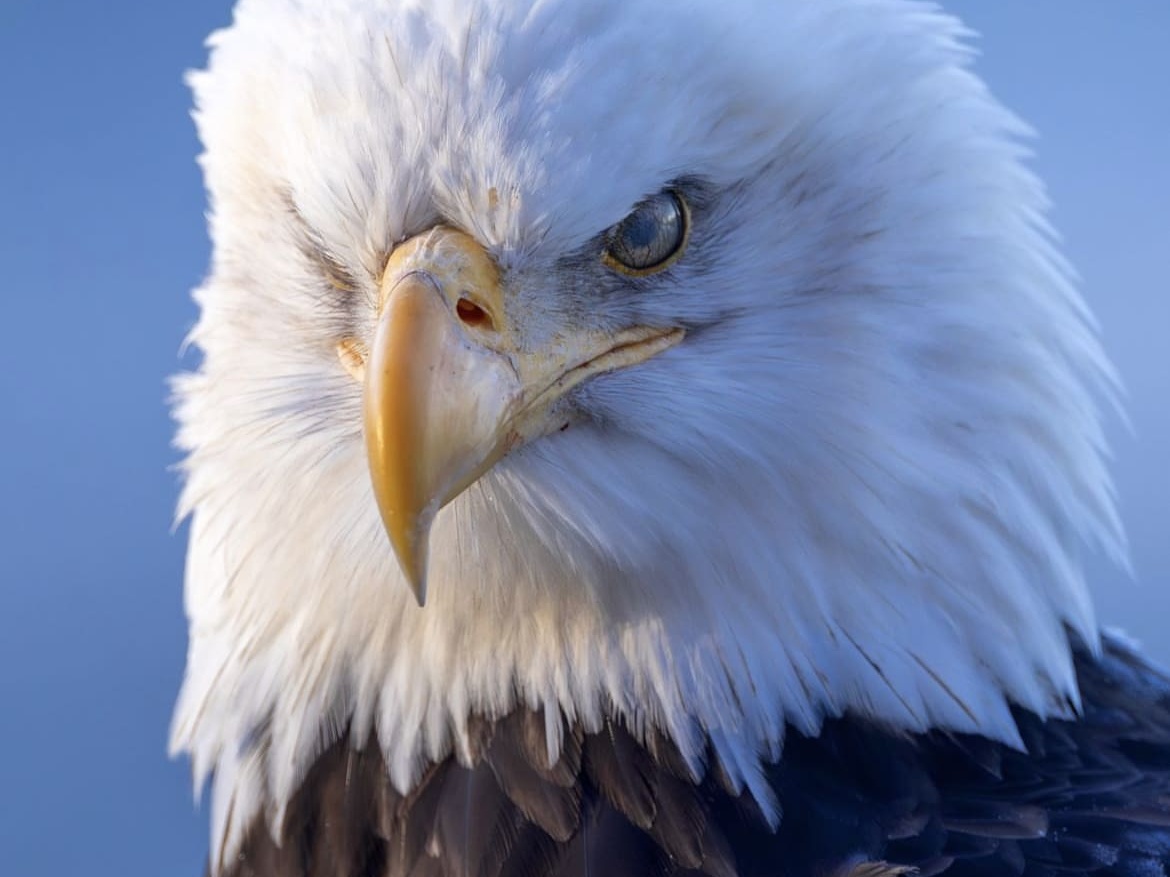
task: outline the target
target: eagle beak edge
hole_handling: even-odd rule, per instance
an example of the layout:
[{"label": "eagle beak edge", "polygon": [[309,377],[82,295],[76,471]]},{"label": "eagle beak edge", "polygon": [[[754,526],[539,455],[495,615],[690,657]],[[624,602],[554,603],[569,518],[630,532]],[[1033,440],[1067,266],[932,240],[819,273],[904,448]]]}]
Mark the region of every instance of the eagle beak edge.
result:
[{"label": "eagle beak edge", "polygon": [[680,342],[682,329],[637,327],[615,332],[576,330],[562,334],[541,349],[524,350],[505,310],[498,270],[493,260],[475,240],[459,230],[438,227],[398,245],[382,277],[380,311],[368,357],[361,357],[361,346],[348,338],[337,347],[343,365],[364,383],[363,404],[364,435],[373,490],[386,532],[402,571],[420,606],[426,603],[430,529],[439,510],[474,483],[514,447],[566,425],[563,415],[558,419],[555,405],[570,389],[592,375],[639,363]]}]

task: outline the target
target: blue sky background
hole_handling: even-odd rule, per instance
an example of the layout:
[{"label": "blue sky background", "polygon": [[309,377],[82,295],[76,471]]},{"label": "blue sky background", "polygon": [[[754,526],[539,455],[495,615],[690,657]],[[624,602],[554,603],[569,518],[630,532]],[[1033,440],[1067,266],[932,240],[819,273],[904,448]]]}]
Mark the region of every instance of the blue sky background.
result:
[{"label": "blue sky background", "polygon": [[[187,293],[203,274],[208,254],[195,143],[182,72],[203,62],[203,36],[231,18],[229,0],[0,0],[0,442],[0,868],[9,875],[199,875],[203,865],[207,816],[191,806],[187,767],[164,756],[169,715],[181,675],[186,640],[180,588],[186,531],[169,530],[176,492],[164,380],[181,366],[177,351],[196,314]],[[1163,0],[1030,0],[1020,3],[955,0],[946,4],[984,34],[982,72],[1000,96],[1040,130],[1038,167],[1050,185],[1059,224],[1129,390],[1133,436],[1114,425],[1118,483],[1132,542],[1137,585],[1099,561],[1090,566],[1104,622],[1124,625],[1170,663],[1170,412],[1170,301],[1166,282],[1170,261],[1170,5]]]}]

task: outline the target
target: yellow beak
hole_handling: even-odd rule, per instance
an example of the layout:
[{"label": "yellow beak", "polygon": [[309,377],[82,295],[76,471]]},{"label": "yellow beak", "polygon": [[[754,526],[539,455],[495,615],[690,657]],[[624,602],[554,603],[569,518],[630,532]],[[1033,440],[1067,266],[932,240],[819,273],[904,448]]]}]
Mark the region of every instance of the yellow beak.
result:
[{"label": "yellow beak", "polygon": [[381,282],[379,319],[368,357],[357,343],[348,339],[339,345],[339,356],[352,374],[364,380],[364,431],[374,492],[391,545],[420,605],[425,604],[429,531],[437,513],[514,447],[566,425],[551,409],[564,393],[592,375],[642,362],[682,340],[683,330],[638,327],[612,334],[588,331],[561,335],[543,350],[524,350],[506,310],[498,269],[488,254],[468,234],[441,226],[399,245],[389,260]]}]

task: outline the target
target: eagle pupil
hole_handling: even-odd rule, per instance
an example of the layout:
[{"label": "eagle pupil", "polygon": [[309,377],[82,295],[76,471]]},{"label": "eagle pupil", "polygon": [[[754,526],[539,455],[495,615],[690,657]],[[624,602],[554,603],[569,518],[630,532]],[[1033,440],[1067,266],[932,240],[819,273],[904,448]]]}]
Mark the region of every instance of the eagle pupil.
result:
[{"label": "eagle pupil", "polygon": [[657,222],[657,217],[649,215],[645,212],[639,211],[625,221],[621,236],[623,245],[627,250],[640,256],[653,252],[659,236],[659,228]]}]

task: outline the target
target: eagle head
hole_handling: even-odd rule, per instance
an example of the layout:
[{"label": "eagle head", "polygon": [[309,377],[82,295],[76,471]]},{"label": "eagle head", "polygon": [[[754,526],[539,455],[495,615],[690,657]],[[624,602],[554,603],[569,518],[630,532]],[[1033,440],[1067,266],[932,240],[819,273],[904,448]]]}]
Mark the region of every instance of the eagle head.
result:
[{"label": "eagle head", "polygon": [[[395,784],[408,788],[428,760],[468,753],[468,719],[525,705],[596,728],[608,716],[670,734],[697,771],[706,750],[769,807],[759,763],[778,755],[787,726],[807,732],[846,710],[898,729],[943,727],[1014,740],[1010,704],[1061,716],[1077,704],[1069,637],[1095,646],[1097,633],[1078,558],[1085,543],[1122,553],[1097,409],[1115,397],[1115,379],[1045,221],[1043,189],[1022,162],[1024,127],[974,77],[958,22],[915,0],[657,3],[653,0],[240,1],[231,27],[214,35],[208,70],[193,75],[214,250],[192,338],[203,362],[176,382],[178,441],[186,456],[182,513],[192,519],[186,584],[192,643],[172,747],[192,754],[198,778],[215,773],[214,825],[227,848],[257,811],[277,817],[316,752],[343,733],[379,744]],[[557,752],[561,722],[549,721],[547,746]]]}]

